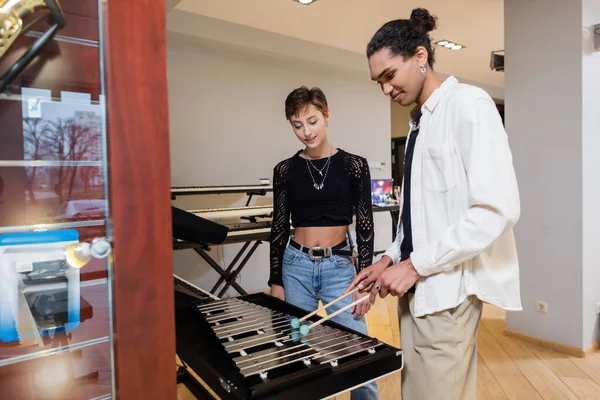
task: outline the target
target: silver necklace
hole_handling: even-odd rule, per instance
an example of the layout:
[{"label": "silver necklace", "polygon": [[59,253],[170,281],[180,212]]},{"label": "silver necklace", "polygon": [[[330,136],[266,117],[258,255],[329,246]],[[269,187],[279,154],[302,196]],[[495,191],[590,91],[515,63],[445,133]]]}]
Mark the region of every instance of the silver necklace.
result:
[{"label": "silver necklace", "polygon": [[322,176],[323,176],[323,171],[329,164],[331,157],[330,155],[327,160],[324,166],[320,169],[315,166],[312,162],[311,160],[308,160],[311,166]]},{"label": "silver necklace", "polygon": [[[325,169],[325,174],[321,183],[317,183],[313,175],[310,166],[313,163],[306,157],[309,157],[305,155],[305,159],[309,173],[313,182],[313,187],[317,190],[322,190],[324,187],[324,182],[326,178],[329,169],[330,161],[330,160],[332,156],[332,151],[334,150],[330,149],[330,154],[323,169]],[[322,175],[324,175],[320,172],[323,170],[319,170],[315,167]]]}]

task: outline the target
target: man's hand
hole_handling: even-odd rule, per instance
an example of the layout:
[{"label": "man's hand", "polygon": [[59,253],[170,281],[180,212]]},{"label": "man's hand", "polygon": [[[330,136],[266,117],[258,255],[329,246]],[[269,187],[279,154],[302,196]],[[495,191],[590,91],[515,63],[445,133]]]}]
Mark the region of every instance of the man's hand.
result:
[{"label": "man's hand", "polygon": [[278,298],[283,301],[285,301],[284,289],[282,286],[274,284],[271,285],[270,294],[272,296]]},{"label": "man's hand", "polygon": [[371,287],[373,284],[385,270],[387,268],[391,265],[392,261],[389,257],[385,256],[376,263],[360,271],[356,276],[344,293],[348,293],[358,287],[359,291],[357,292],[363,294],[370,291]]},{"label": "man's hand", "polygon": [[408,259],[386,269],[378,278],[371,290],[370,302],[373,303],[378,293],[381,298],[385,297],[389,294],[400,297],[404,295],[415,283],[419,276],[410,259]]}]

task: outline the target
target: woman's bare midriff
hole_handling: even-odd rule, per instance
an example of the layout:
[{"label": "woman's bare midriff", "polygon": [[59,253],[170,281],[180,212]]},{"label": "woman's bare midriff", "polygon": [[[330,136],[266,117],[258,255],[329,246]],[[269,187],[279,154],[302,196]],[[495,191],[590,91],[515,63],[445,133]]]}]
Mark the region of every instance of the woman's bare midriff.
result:
[{"label": "woman's bare midriff", "polygon": [[346,238],[347,226],[337,226],[333,227],[300,227],[295,229],[293,237],[293,241],[306,247],[331,247],[343,242]]}]

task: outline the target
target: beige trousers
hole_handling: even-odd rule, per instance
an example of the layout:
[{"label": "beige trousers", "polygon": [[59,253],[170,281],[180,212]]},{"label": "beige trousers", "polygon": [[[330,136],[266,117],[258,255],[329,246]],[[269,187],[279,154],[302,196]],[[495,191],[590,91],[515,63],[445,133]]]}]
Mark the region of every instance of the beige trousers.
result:
[{"label": "beige trousers", "polygon": [[404,355],[404,367],[401,374],[402,400],[476,400],[477,349],[477,338],[482,312],[482,302],[474,296],[470,296],[458,307],[418,318],[414,317],[414,294],[408,294],[399,299],[399,311],[402,350]]}]

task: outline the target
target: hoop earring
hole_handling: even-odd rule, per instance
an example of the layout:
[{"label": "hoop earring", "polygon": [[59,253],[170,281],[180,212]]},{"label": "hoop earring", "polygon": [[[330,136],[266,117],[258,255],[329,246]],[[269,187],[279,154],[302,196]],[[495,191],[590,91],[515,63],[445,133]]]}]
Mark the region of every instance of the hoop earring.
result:
[{"label": "hoop earring", "polygon": [[421,72],[424,76],[426,72],[427,71],[425,66],[422,66],[421,68]]}]

